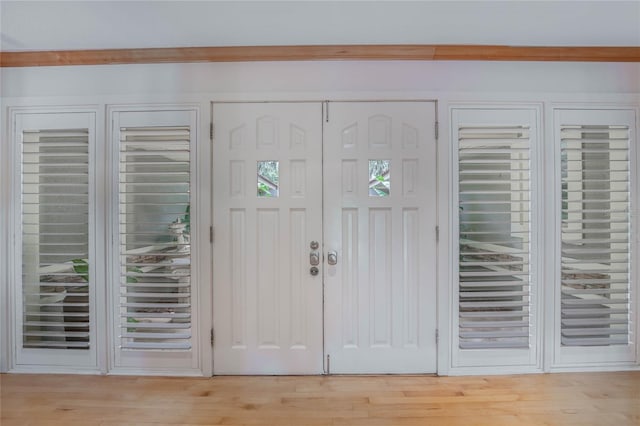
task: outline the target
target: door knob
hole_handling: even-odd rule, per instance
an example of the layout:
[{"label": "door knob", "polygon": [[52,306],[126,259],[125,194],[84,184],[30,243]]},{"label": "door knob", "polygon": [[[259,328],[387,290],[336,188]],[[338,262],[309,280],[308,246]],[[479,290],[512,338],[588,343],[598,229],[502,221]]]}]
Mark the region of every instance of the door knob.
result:
[{"label": "door knob", "polygon": [[337,264],[338,256],[336,251],[329,251],[328,253],[327,260],[329,265],[335,265]]},{"label": "door knob", "polygon": [[319,257],[319,253],[315,251],[314,251],[310,253],[310,265],[315,266],[319,265],[320,262]]}]

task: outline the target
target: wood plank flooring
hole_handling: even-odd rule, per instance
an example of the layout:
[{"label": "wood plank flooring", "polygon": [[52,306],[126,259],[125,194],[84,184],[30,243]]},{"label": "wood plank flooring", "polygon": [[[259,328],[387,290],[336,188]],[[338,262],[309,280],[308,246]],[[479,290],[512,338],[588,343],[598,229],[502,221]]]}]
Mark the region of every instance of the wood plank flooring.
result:
[{"label": "wood plank flooring", "polygon": [[54,426],[191,425],[362,425],[366,426],[389,425],[397,426],[416,425],[492,425],[593,425],[640,426],[640,372],[617,372],[613,373],[585,373],[466,377],[396,376],[216,377],[210,379],[141,377],[0,374],[0,425],[5,426],[48,425]]}]

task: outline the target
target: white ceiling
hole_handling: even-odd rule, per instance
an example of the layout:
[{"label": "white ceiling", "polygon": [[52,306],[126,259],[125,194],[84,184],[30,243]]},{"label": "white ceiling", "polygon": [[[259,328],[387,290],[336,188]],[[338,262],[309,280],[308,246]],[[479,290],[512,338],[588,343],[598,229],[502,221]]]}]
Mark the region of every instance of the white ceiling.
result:
[{"label": "white ceiling", "polygon": [[553,45],[605,45],[640,46],[640,1],[444,1],[335,1],[198,1],[49,1],[41,2],[0,0],[0,30],[2,50],[45,50],[199,46],[391,43],[446,44]]}]

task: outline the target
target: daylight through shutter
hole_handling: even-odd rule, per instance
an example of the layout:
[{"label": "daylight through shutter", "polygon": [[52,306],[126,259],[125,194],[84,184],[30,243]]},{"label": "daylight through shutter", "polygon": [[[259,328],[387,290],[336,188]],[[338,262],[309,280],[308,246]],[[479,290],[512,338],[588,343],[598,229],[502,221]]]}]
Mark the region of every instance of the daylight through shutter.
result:
[{"label": "daylight through shutter", "polygon": [[561,265],[561,342],[563,346],[578,346],[627,345],[629,340],[630,226],[630,171],[629,126],[569,125],[560,125],[561,151],[562,202]]},{"label": "daylight through shutter", "polygon": [[90,349],[89,288],[92,282],[89,265],[89,133],[88,129],[22,131],[22,236],[23,348],[70,349]]},{"label": "daylight through shutter", "polygon": [[458,129],[459,213],[459,345],[461,349],[504,348],[529,348],[530,298],[530,225],[531,221],[530,174],[530,128],[526,126],[502,126],[460,125]]},{"label": "daylight through shutter", "polygon": [[186,126],[155,127],[124,127],[120,129],[119,212],[120,256],[120,344],[122,349],[160,349],[187,350],[192,348],[191,303],[190,203],[190,128]]}]

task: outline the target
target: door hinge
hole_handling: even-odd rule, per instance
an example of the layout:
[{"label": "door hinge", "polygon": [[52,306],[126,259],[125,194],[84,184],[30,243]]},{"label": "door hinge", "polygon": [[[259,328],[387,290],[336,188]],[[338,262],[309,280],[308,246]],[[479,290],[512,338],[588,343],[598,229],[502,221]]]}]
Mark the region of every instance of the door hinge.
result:
[{"label": "door hinge", "polygon": [[439,230],[439,226],[436,226],[435,228],[436,238],[436,242],[439,242],[439,235],[440,231]]},{"label": "door hinge", "polygon": [[210,140],[213,141],[214,137],[214,125],[212,121],[210,124],[210,129],[209,127],[210,133]]},{"label": "door hinge", "polygon": [[327,354],[326,359],[326,373],[327,375],[331,374],[330,371],[330,356],[331,355]]},{"label": "door hinge", "polygon": [[213,243],[214,241],[214,229],[211,225],[209,231],[210,243]]},{"label": "door hinge", "polygon": [[439,342],[439,331],[437,328],[435,331],[435,339],[437,345]]},{"label": "door hinge", "polygon": [[437,121],[435,121],[434,129],[435,133],[435,139],[438,140],[439,138],[439,122]]},{"label": "door hinge", "polygon": [[213,348],[214,344],[214,330],[215,329],[211,328],[210,333],[210,339],[211,345]]},{"label": "door hinge", "polygon": [[329,122],[329,102],[327,101],[325,101],[325,122]]}]

